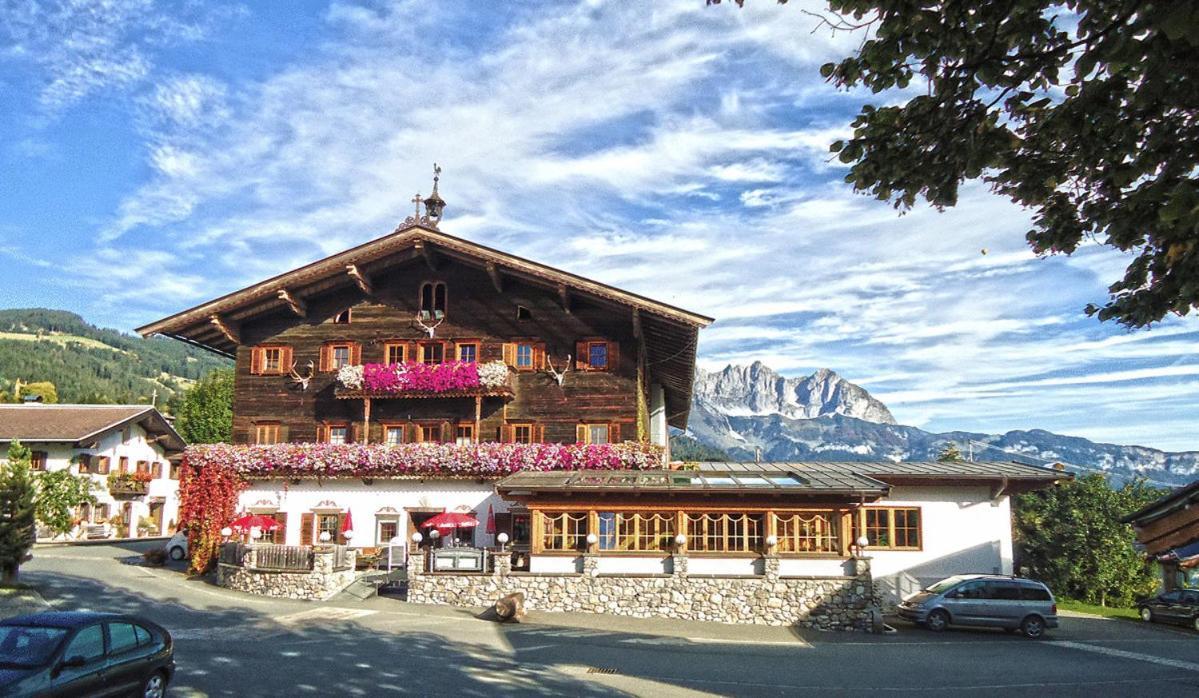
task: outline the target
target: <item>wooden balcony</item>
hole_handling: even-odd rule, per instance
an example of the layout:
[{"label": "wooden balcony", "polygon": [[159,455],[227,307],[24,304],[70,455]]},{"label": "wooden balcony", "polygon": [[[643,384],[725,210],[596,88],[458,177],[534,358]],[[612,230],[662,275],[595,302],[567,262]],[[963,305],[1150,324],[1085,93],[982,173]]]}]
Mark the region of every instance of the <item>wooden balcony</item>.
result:
[{"label": "wooden balcony", "polygon": [[148,482],[140,481],[127,477],[110,477],[107,484],[109,492],[113,497],[135,497],[145,495],[147,491]]}]

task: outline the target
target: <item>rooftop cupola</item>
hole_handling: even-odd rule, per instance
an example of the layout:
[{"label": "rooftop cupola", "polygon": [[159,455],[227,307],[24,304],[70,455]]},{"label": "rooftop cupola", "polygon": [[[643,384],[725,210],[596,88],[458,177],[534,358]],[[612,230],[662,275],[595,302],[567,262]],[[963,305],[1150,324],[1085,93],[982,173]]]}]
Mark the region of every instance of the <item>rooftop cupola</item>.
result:
[{"label": "rooftop cupola", "polygon": [[446,203],[439,195],[438,190],[438,185],[441,169],[435,162],[434,169],[433,187],[432,192],[428,198],[424,199],[425,210],[426,214],[425,218],[427,223],[436,228],[441,219]]}]

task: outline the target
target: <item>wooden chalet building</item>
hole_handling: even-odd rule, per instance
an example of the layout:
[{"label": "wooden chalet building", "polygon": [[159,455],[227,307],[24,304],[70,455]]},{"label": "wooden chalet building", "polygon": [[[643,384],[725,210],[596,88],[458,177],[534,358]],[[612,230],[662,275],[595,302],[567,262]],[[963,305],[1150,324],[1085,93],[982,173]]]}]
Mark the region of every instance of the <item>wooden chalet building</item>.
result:
[{"label": "wooden chalet building", "polygon": [[1159,563],[1162,574],[1163,587],[1167,592],[1177,588],[1199,588],[1199,480],[1186,486],[1178,488],[1160,499],[1123,518],[1122,522],[1131,524],[1134,528],[1137,541],[1149,558]]},{"label": "wooden chalet building", "polygon": [[[668,426],[686,427],[698,331],[712,319],[446,234],[438,229],[440,206],[436,192],[425,203],[429,215],[411,217],[393,233],[141,327],[142,335],[162,334],[235,359],[234,443],[266,445],[294,442],[353,444],[604,444],[635,441],[669,448]],[[455,477],[380,481],[290,482],[261,477],[242,499],[246,509],[283,518],[287,530],[275,540],[310,544],[323,530],[337,535],[353,505],[354,545],[371,546],[414,531],[421,520],[446,509],[498,513],[501,528],[513,526],[490,481]],[[391,369],[398,365],[417,385],[398,384]],[[455,374],[467,366],[483,380],[456,381]]]}]

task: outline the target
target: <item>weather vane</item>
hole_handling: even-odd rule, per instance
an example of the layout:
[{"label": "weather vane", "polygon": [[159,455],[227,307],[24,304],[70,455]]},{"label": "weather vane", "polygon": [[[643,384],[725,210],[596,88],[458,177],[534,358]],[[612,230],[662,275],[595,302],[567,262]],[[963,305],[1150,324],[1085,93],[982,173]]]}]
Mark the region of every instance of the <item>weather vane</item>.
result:
[{"label": "weather vane", "polygon": [[[414,214],[406,218],[401,228],[405,228],[415,225],[422,225],[436,229],[442,217],[446,203],[440,196],[438,192],[438,186],[441,170],[438,164],[434,163],[433,169],[434,173],[432,194],[428,197],[422,200],[420,193],[416,193],[411,200],[414,204]],[[425,210],[425,215],[421,215],[421,207],[423,203]]]}]

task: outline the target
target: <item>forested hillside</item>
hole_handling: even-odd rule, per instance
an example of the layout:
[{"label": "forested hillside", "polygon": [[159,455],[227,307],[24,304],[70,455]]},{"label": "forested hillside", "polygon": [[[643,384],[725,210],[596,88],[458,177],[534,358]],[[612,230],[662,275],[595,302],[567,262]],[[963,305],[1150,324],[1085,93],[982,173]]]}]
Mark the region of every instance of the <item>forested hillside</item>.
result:
[{"label": "forested hillside", "polygon": [[157,389],[158,405],[164,408],[192,382],[214,368],[231,365],[229,361],[208,352],[165,338],[144,339],[114,330],[94,327],[72,312],[46,309],[0,309],[0,400],[12,400],[15,381],[25,384],[47,381],[56,385],[59,402],[97,403],[147,403]]}]

